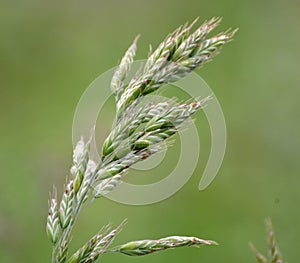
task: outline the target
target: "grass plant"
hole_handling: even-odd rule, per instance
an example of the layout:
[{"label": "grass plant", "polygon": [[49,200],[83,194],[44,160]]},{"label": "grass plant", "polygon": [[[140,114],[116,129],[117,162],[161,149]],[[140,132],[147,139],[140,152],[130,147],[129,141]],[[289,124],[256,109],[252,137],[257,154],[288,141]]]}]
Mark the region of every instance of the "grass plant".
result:
[{"label": "grass plant", "polygon": [[167,101],[158,102],[152,101],[145,101],[145,97],[149,94],[156,91],[166,84],[175,82],[211,60],[216,56],[224,45],[231,40],[237,30],[228,30],[213,36],[208,34],[221,23],[221,18],[212,18],[193,30],[197,21],[179,27],[165,38],[155,50],[149,52],[148,58],[142,69],[136,73],[132,79],[126,82],[129,73],[136,53],[138,37],[137,36],[124,55],[111,80],[111,90],[115,97],[116,109],[116,117],[112,129],[101,148],[101,159],[98,163],[91,159],[90,154],[91,138],[83,138],[78,142],[73,154],[73,163],[62,196],[59,201],[55,188],[49,201],[49,209],[46,228],[49,239],[52,245],[52,263],[81,263],[94,262],[104,253],[120,253],[131,256],[141,256],[164,250],[181,247],[212,245],[216,244],[216,242],[195,237],[174,236],[152,240],[144,240],[132,241],[125,244],[110,248],[111,244],[124,226],[125,221],[115,228],[105,226],[79,249],[71,254],[69,248],[73,228],[80,213],[85,205],[113,191],[119,184],[132,165],[148,158],[163,149],[163,142],[178,132],[193,115],[205,105],[209,98],[181,104],[174,105]]}]

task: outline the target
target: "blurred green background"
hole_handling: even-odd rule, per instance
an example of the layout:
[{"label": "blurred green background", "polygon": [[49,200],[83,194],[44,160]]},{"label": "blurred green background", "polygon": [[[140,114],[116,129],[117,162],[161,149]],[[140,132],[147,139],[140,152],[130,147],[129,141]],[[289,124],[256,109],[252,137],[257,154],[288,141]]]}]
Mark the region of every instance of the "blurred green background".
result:
[{"label": "blurred green background", "polygon": [[[0,262],[50,262],[50,246],[45,233],[45,223],[48,193],[54,183],[60,190],[71,164],[73,115],[78,101],[88,85],[100,74],[115,66],[135,35],[141,34],[137,58],[144,59],[150,42],[154,47],[176,26],[200,16],[200,22],[213,16],[223,16],[224,20],[219,30],[234,27],[241,28],[233,42],[227,45],[215,60],[197,71],[207,82],[213,90],[221,103],[226,119],[228,131],[228,143],[226,156],[218,176],[210,187],[201,193],[197,188],[209,151],[209,130],[203,113],[198,113],[196,122],[202,141],[202,149],[199,164],[192,178],[177,194],[160,203],[138,207],[121,205],[105,199],[98,201],[83,212],[76,226],[73,242],[73,249],[81,244],[104,224],[111,222],[116,225],[126,217],[129,222],[115,243],[119,243],[133,239],[156,238],[174,234],[191,235],[214,239],[221,244],[217,247],[204,247],[200,249],[182,249],[136,258],[112,254],[104,255],[102,262],[255,262],[247,243],[252,239],[262,250],[266,249],[264,219],[270,216],[273,220],[281,249],[287,262],[297,262],[300,227],[299,154],[300,144],[299,133],[300,129],[299,78],[300,58],[299,45],[300,3],[295,0],[252,1],[214,0],[156,1],[6,1],[2,0],[0,6],[0,86],[1,143],[0,238]],[[108,130],[113,118],[112,105],[108,105],[97,128],[97,140],[101,143]],[[155,169],[155,174],[165,174],[170,167],[164,164]],[[152,173],[141,172],[140,176],[148,176]],[[130,181],[138,177],[134,171]]]}]

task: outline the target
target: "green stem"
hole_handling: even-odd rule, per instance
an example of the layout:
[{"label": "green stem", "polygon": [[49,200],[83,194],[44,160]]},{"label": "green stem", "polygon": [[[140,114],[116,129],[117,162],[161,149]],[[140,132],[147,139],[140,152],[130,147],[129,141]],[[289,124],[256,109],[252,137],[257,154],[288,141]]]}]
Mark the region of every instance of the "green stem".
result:
[{"label": "green stem", "polygon": [[53,244],[52,249],[52,256],[51,263],[55,263],[55,258],[56,248]]}]

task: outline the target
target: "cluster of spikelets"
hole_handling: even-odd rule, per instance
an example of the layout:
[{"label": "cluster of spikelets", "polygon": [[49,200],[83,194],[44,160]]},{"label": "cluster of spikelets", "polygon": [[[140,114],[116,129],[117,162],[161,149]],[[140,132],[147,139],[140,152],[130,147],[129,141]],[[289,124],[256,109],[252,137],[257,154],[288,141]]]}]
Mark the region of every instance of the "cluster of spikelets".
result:
[{"label": "cluster of spikelets", "polygon": [[154,252],[178,247],[216,244],[215,242],[201,239],[195,237],[175,236],[154,240],[148,240],[134,241],[114,248],[108,249],[115,237],[121,230],[124,223],[112,230],[108,227],[103,228],[82,247],[71,256],[68,251],[73,226],[80,212],[87,203],[88,199],[94,200],[109,193],[120,183],[122,178],[132,165],[162,150],[162,143],[177,132],[184,123],[196,112],[201,109],[208,98],[198,101],[177,105],[164,101],[157,103],[153,101],[145,101],[145,96],[155,91],[165,84],[174,82],[183,77],[196,68],[201,66],[212,59],[219,51],[223,45],[231,40],[236,31],[229,30],[212,37],[207,35],[220,23],[221,19],[213,18],[191,32],[192,28],[196,22],[179,27],[162,42],[154,52],[150,51],[147,61],[142,69],[128,82],[127,78],[136,52],[137,37],[128,49],[112,77],[111,88],[116,100],[116,119],[113,127],[102,147],[101,161],[97,163],[90,159],[90,140],[85,141],[81,139],[75,148],[73,156],[73,163],[60,203],[54,191],[49,203],[49,211],[47,221],[47,234],[53,245],[52,262],[61,263],[66,262],[75,263],[94,262],[101,255],[106,252],[117,252],[133,256],[146,255]]},{"label": "cluster of spikelets", "polygon": [[282,263],[283,261],[282,257],[280,252],[276,241],[274,232],[271,220],[269,218],[266,222],[268,235],[268,242],[269,252],[268,250],[269,257],[268,259],[261,253],[258,251],[252,243],[250,245],[254,254],[255,257],[258,263]]}]

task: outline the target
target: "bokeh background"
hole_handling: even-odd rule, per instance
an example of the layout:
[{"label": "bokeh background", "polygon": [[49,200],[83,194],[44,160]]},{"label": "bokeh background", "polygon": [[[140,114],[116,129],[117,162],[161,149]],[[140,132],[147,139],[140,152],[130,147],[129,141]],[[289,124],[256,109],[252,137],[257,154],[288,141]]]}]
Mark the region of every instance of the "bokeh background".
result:
[{"label": "bokeh background", "polygon": [[[116,254],[104,255],[102,262],[255,262],[247,242],[254,241],[262,250],[266,250],[264,218],[272,217],[280,246],[287,262],[297,262],[300,227],[299,155],[300,143],[299,135],[300,129],[299,78],[300,58],[299,45],[300,3],[295,0],[258,0],[248,1],[218,0],[203,1],[199,0],[95,1],[2,1],[0,5],[0,86],[1,145],[0,160],[1,174],[0,191],[0,262],[50,262],[50,246],[45,233],[48,194],[55,183],[60,191],[71,164],[72,152],[72,120],[77,103],[87,87],[98,75],[115,66],[136,34],[141,34],[137,58],[144,59],[150,42],[154,47],[175,27],[198,16],[202,21],[213,16],[225,17],[219,30],[231,27],[241,28],[233,42],[227,45],[215,60],[197,71],[207,82],[213,90],[221,103],[226,119],[228,131],[228,146],[223,166],[213,184],[203,192],[199,192],[197,187],[207,159],[209,147],[209,128],[203,113],[198,113],[196,122],[202,141],[201,159],[192,179],[176,194],[163,202],[147,206],[126,206],[104,199],[95,203],[83,212],[76,226],[72,249],[82,244],[104,224],[110,222],[116,225],[126,217],[129,223],[114,244],[134,239],[156,238],[174,234],[191,235],[214,239],[220,243],[219,247],[187,248],[155,254],[146,257],[132,258]],[[175,162],[164,162],[152,172],[134,172],[127,179],[139,183],[166,174]],[[97,125],[97,139],[101,144],[112,123],[114,106],[111,100]],[[175,161],[179,150],[176,143],[166,158]]]}]

